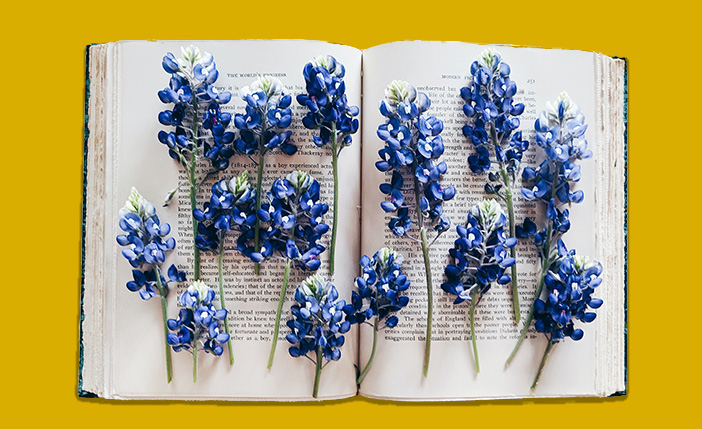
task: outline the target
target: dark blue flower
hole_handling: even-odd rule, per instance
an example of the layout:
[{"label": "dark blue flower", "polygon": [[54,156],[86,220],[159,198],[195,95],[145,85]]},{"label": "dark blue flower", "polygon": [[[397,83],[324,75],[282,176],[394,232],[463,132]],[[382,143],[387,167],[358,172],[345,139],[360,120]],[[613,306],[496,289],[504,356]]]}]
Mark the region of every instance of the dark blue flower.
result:
[{"label": "dark blue flower", "polygon": [[177,298],[181,308],[177,319],[169,319],[167,323],[168,327],[172,332],[167,335],[167,342],[177,352],[183,350],[197,353],[200,349],[219,357],[223,352],[223,347],[230,339],[229,334],[220,331],[220,322],[223,322],[227,315],[227,309],[216,309],[213,304],[215,292],[204,283],[200,281],[196,281]]},{"label": "dark blue flower", "polygon": [[553,266],[557,267],[555,272],[550,270],[544,277],[545,291],[541,298],[537,299],[534,304],[534,311],[535,327],[537,331],[544,333],[551,343],[556,343],[568,337],[577,341],[583,337],[583,331],[574,324],[575,319],[588,324],[595,320],[596,314],[592,310],[600,307],[604,301],[592,296],[602,281],[602,267],[597,261],[591,261],[586,257],[579,257],[571,251],[566,253]]},{"label": "dark blue flower", "polygon": [[376,168],[383,172],[392,171],[392,182],[380,185],[381,192],[389,196],[391,200],[380,203],[384,212],[395,213],[388,225],[395,235],[403,236],[411,230],[413,223],[409,216],[409,208],[402,190],[403,180],[402,173],[413,174],[420,200],[415,202],[419,207],[422,214],[421,224],[428,230],[433,229],[439,232],[445,231],[450,225],[449,217],[443,216],[442,203],[455,197],[455,188],[451,186],[445,188],[438,182],[448,169],[446,163],[438,160],[445,150],[441,134],[443,127],[442,121],[435,117],[422,115],[431,104],[426,95],[405,82],[393,81],[385,91],[386,98],[381,101],[381,113],[387,118],[386,122],[378,127],[377,136],[386,143],[379,153],[381,160],[376,163]]},{"label": "dark blue flower", "polygon": [[239,250],[253,261],[259,263],[277,255],[292,260],[298,268],[308,271],[316,271],[321,263],[319,256],[326,249],[318,242],[329,229],[322,219],[329,209],[328,205],[320,202],[320,185],[313,177],[303,171],[294,171],[285,177],[274,181],[261,208],[255,215],[262,227],[260,235],[262,245],[257,252],[254,245],[254,222],[248,220],[241,225],[241,234],[237,242]]},{"label": "dark blue flower", "polygon": [[[289,354],[293,357],[307,356],[317,365],[316,377],[318,377],[323,367],[323,361],[338,361],[341,357],[341,348],[345,342],[344,334],[349,331],[351,324],[348,320],[343,320],[345,301],[338,299],[338,293],[334,285],[318,275],[314,275],[307,278],[297,289],[295,293],[295,304],[290,308],[291,318],[286,324],[292,331],[286,335],[286,340],[290,343]],[[316,388],[312,396],[317,397]],[[315,386],[319,385],[315,381]]]},{"label": "dark blue flower", "polygon": [[442,289],[446,292],[456,296],[454,304],[472,300],[474,295],[479,300],[490,288],[495,281],[501,284],[509,283],[511,279],[505,269],[515,264],[515,260],[506,250],[516,245],[516,239],[504,237],[505,215],[500,206],[494,199],[484,199],[482,202],[472,207],[468,215],[465,226],[457,225],[457,231],[459,238],[455,241],[454,248],[449,251],[451,262],[445,269],[447,281],[442,284]]},{"label": "dark blue flower", "polygon": [[[161,275],[161,266],[164,262],[167,254],[175,248],[175,239],[167,237],[171,230],[170,225],[166,223],[161,224],[153,204],[143,198],[136,189],[132,188],[129,198],[124,207],[119,210],[119,226],[124,233],[117,236],[115,241],[124,248],[121,253],[134,269],[132,272],[133,280],[127,283],[128,290],[139,293],[142,299],[147,300],[159,294],[164,298],[168,292],[168,283],[185,281],[185,274],[173,265],[169,268],[167,279]],[[160,285],[156,278],[157,272],[159,276]]]},{"label": "dark blue flower", "polygon": [[222,179],[212,186],[212,193],[208,201],[204,204],[203,209],[194,209],[193,214],[194,219],[198,221],[198,234],[196,238],[196,244],[202,251],[211,251],[218,253],[223,243],[224,236],[230,231],[234,231],[242,235],[255,223],[256,216],[255,207],[255,191],[250,188],[248,180],[248,175],[245,171],[229,180]]},{"label": "dark blue flower", "polygon": [[192,45],[186,48],[181,48],[183,58],[177,59],[169,52],[163,59],[162,64],[165,71],[171,75],[169,86],[157,93],[161,102],[174,105],[171,109],[160,112],[157,118],[162,125],[176,127],[172,132],[160,131],[158,135],[159,141],[168,147],[169,155],[188,169],[201,158],[209,159],[212,168],[216,171],[226,169],[229,164],[229,159],[234,153],[234,133],[227,130],[231,120],[231,114],[221,111],[221,105],[226,104],[231,100],[231,93],[218,91],[214,85],[219,74],[212,55],[207,52],[202,52],[196,47]]},{"label": "dark blue flower", "polygon": [[388,248],[382,248],[375,253],[372,259],[364,255],[360,261],[362,275],[356,278],[357,290],[352,292],[352,302],[344,307],[346,318],[351,324],[367,322],[376,316],[378,323],[382,323],[390,328],[394,327],[398,322],[398,318],[394,315],[409,303],[409,298],[405,294],[410,285],[410,281],[401,269],[404,259],[401,254]]}]

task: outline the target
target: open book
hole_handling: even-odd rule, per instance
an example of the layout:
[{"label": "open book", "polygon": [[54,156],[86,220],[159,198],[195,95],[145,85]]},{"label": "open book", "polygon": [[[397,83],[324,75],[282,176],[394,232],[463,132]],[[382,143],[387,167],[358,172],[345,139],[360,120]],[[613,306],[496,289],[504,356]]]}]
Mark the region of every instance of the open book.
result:
[{"label": "open book", "polygon": [[[607,396],[626,392],[626,177],[626,62],[595,53],[510,47],[498,47],[520,91],[514,98],[525,105],[520,128],[533,142],[533,123],[544,106],[564,90],[578,103],[590,127],[586,134],[594,157],[582,163],[582,179],[578,185],[587,198],[571,210],[572,228],[565,237],[568,244],[602,263],[604,281],[597,293],[605,302],[595,322],[584,326],[585,338],[556,346],[536,391],[529,390],[546,344],[546,338],[532,330],[509,368],[504,364],[522,328],[513,322],[509,287],[494,286],[477,311],[476,332],[482,358],[480,374],[474,374],[467,306],[453,306],[453,298],[439,288],[456,233],[454,224],[464,224],[468,208],[484,197],[485,175],[471,174],[466,159],[475,149],[460,131],[466,121],[459,92],[468,83],[470,66],[485,46],[448,42],[397,42],[363,50],[321,42],[301,41],[197,41],[197,47],[214,55],[220,75],[216,86],[232,92],[233,100],[222,109],[233,114],[245,110],[238,91],[262,74],[278,77],[294,95],[304,91],[303,66],[316,55],[332,55],[345,66],[348,102],[361,108],[361,129],[340,157],[339,231],[334,282],[342,299],[350,301],[361,257],[388,245],[405,254],[404,269],[411,282],[409,305],[399,313],[399,325],[380,333],[374,365],[358,389],[355,366],[363,366],[371,353],[372,330],[356,324],[346,336],[341,359],[326,366],[321,379],[319,399],[334,399],[360,395],[371,398],[407,401],[586,396]],[[310,400],[315,364],[288,356],[284,321],[272,370],[265,368],[284,266],[273,261],[261,266],[261,276],[254,276],[252,263],[237,252],[234,240],[226,244],[224,277],[235,364],[201,353],[198,383],[192,382],[190,353],[173,353],[173,381],[167,384],[164,372],[163,325],[157,300],[143,302],[123,285],[132,278],[130,266],[120,255],[118,213],[133,186],[157,206],[185,174],[155,137],[162,128],[156,117],[164,108],[156,95],[169,81],[160,64],[163,56],[191,42],[121,42],[89,47],[88,74],[84,240],[84,272],[82,300],[80,394],[119,399],[247,400]],[[384,143],[375,134],[383,119],[377,107],[390,80],[406,80],[433,101],[429,113],[444,121],[444,159],[449,170],[441,181],[456,186],[457,197],[443,206],[453,225],[431,249],[434,292],[433,354],[427,377],[422,374],[427,309],[421,249],[417,243],[396,237],[387,227],[390,216],[378,207],[385,196],[377,189],[387,178],[373,166]],[[321,183],[321,199],[332,200],[331,152],[312,144],[311,132],[300,125],[305,109],[293,102],[292,140],[298,145],[298,154],[267,156],[265,187],[294,169],[306,170]],[[187,192],[180,192],[171,206],[158,208],[160,220],[171,224],[178,246],[167,260],[192,271],[191,221]],[[526,314],[534,296],[539,268],[538,257],[528,244],[518,244],[521,313]],[[217,179],[257,169],[253,161],[237,154]],[[202,280],[215,284],[217,274],[216,256],[202,254]],[[293,271],[282,320],[286,320],[295,289],[306,274]],[[536,206],[517,198],[517,220],[536,215]],[[177,289],[168,298],[169,318],[178,315]],[[536,164],[535,143],[525,155],[524,165]],[[328,276],[327,251],[320,272]]]}]

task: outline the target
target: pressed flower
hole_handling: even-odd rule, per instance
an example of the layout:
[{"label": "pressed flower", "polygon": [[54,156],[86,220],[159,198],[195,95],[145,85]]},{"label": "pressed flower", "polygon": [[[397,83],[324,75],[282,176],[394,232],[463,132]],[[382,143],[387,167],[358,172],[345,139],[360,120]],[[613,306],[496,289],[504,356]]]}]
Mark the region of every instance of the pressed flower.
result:
[{"label": "pressed flower", "polygon": [[[173,250],[176,245],[175,239],[166,237],[170,231],[170,225],[166,223],[161,224],[153,204],[146,200],[136,189],[132,188],[128,199],[124,207],[119,210],[119,226],[124,233],[117,236],[115,241],[124,248],[121,253],[133,268],[132,273],[133,280],[127,282],[126,286],[129,291],[138,293],[142,300],[149,300],[157,296],[160,297],[164,327],[164,334],[168,335],[166,299],[169,291],[169,283],[185,282],[185,273],[172,264],[164,277],[161,265],[165,262],[166,254]],[[167,381],[171,382],[172,376],[170,349],[166,343],[166,361]]]},{"label": "pressed flower", "polygon": [[[429,248],[436,238],[430,243],[427,238],[428,232],[433,231],[438,237],[450,228],[450,219],[443,214],[443,203],[455,197],[455,188],[451,186],[444,187],[440,182],[440,177],[448,171],[446,163],[438,160],[445,150],[442,138],[443,122],[434,116],[424,115],[432,103],[425,93],[417,91],[415,87],[403,81],[392,81],[385,90],[385,98],[381,100],[379,110],[387,120],[378,127],[377,135],[385,143],[383,148],[378,152],[381,159],[375,163],[377,169],[382,172],[392,171],[391,181],[380,185],[380,191],[391,199],[381,203],[381,209],[393,215],[387,226],[396,236],[406,236],[421,243],[424,259],[428,301],[427,327],[423,373],[427,375],[430,357],[433,304],[433,292],[429,259]],[[402,193],[403,175],[411,177],[413,182],[414,203],[411,207]],[[419,232],[418,237],[412,237],[411,232],[416,222]],[[415,219],[410,218],[410,209],[414,209]]]},{"label": "pressed flower", "polygon": [[[218,257],[218,270],[220,305],[222,309],[226,308],[223,285],[223,269],[224,241],[227,234],[233,232],[243,236],[256,222],[255,205],[255,191],[250,189],[248,181],[248,174],[245,170],[240,175],[227,180],[223,179],[215,183],[212,187],[212,193],[208,201],[204,204],[203,209],[197,209],[193,210],[193,216],[198,222],[198,235],[196,239],[196,244],[202,251],[215,253]],[[234,362],[232,343],[228,341],[227,345],[230,358],[230,365]],[[224,321],[225,332],[230,335],[230,329],[226,317]]]},{"label": "pressed flower", "polygon": [[[511,68],[494,48],[486,48],[470,68],[471,79],[469,86],[462,88],[460,93],[465,102],[463,110],[469,121],[463,128],[463,133],[472,143],[476,151],[468,157],[468,164],[471,171],[476,174],[489,172],[485,190],[487,194],[494,195],[503,201],[507,207],[508,221],[507,229],[510,237],[516,237],[513,202],[513,188],[520,166],[523,154],[528,148],[530,142],[522,139],[522,133],[516,131],[520,126],[519,116],[524,112],[524,104],[514,102],[513,98],[517,92],[517,84],[510,78]],[[517,284],[517,267],[515,263],[511,268],[511,288],[515,321],[519,324],[520,318]],[[510,248],[510,256],[515,259],[515,248]],[[494,166],[494,171],[489,170]]]},{"label": "pressed flower", "polygon": [[319,130],[319,135],[313,135],[313,142],[319,147],[330,146],[332,154],[332,167],[334,182],[334,191],[332,233],[330,253],[330,274],[334,275],[336,237],[338,213],[338,158],[343,148],[350,145],[352,141],[351,135],[357,132],[359,127],[359,122],[356,118],[359,114],[359,107],[349,105],[345,92],[346,86],[344,81],[345,67],[331,55],[323,55],[315,58],[304,66],[303,73],[306,85],[306,92],[297,96],[297,100],[299,104],[306,107],[308,111],[302,121],[304,127],[313,130]]},{"label": "pressed flower", "polygon": [[372,259],[365,255],[362,256],[360,262],[362,275],[356,278],[357,290],[353,291],[351,303],[342,308],[346,314],[346,320],[353,324],[367,324],[373,327],[373,346],[369,360],[358,376],[357,384],[361,384],[371,367],[376,351],[378,332],[383,329],[393,329],[400,321],[396,313],[409,304],[409,298],[405,294],[411,283],[402,271],[403,257],[400,253],[388,248],[382,248],[373,255]]},{"label": "pressed flower", "polygon": [[320,201],[320,185],[312,176],[302,171],[293,171],[285,177],[274,181],[257,215],[260,226],[261,247],[257,251],[255,247],[255,234],[254,227],[247,224],[242,225],[242,232],[237,242],[239,251],[256,263],[262,263],[274,258],[282,258],[285,262],[284,276],[277,311],[268,364],[268,369],[272,367],[276,347],[281,315],[291,268],[295,267],[304,271],[316,271],[321,265],[320,255],[326,249],[319,241],[330,228],[322,219],[330,207]]},{"label": "pressed flower", "polygon": [[[245,113],[237,113],[234,118],[234,126],[240,130],[240,137],[234,144],[237,152],[247,155],[253,160],[252,156],[258,155],[257,168],[255,199],[257,212],[261,209],[263,195],[262,186],[264,163],[264,156],[271,150],[278,149],[288,155],[292,155],[297,151],[297,147],[290,142],[291,131],[287,130],[292,121],[292,111],[290,107],[293,98],[279,79],[271,76],[263,76],[255,80],[252,84],[241,89],[240,96],[246,104]],[[253,230],[253,252],[261,253],[262,242],[260,221],[256,220]],[[258,261],[254,261],[254,269],[256,275],[259,271]]]},{"label": "pressed flower", "polygon": [[[584,116],[576,105],[564,91],[559,96],[554,104],[548,103],[546,108],[535,122],[536,142],[545,155],[544,159],[537,168],[526,167],[522,173],[523,187],[521,191],[522,197],[530,201],[536,201],[543,207],[545,214],[542,227],[537,226],[537,222],[527,218],[522,225],[517,228],[518,236],[526,238],[531,236],[541,261],[541,271],[533,305],[532,305],[516,345],[507,360],[507,365],[511,362],[519,349],[533,320],[536,320],[537,330],[546,333],[550,341],[539,371],[540,376],[553,339],[561,340],[563,334],[577,340],[582,331],[569,331],[566,314],[558,314],[558,329],[554,331],[543,315],[547,307],[542,299],[544,288],[552,292],[556,284],[552,273],[559,272],[561,261],[568,260],[574,255],[574,251],[568,252],[561,238],[571,227],[569,207],[584,200],[584,192],[574,189],[581,176],[579,161],[591,157],[592,153],[587,147],[587,142],[584,137],[587,127]],[[553,304],[564,304],[559,297]],[[601,267],[596,270],[596,276],[600,275]]]},{"label": "pressed flower", "polygon": [[[162,68],[171,75],[169,86],[158,92],[159,99],[165,104],[173,104],[172,108],[159,113],[158,120],[164,126],[173,127],[172,131],[161,130],[158,134],[158,140],[168,147],[169,155],[187,171],[191,211],[195,209],[197,193],[203,178],[197,177],[196,169],[200,160],[209,159],[210,167],[203,177],[228,168],[229,159],[234,153],[234,133],[227,130],[232,118],[230,113],[221,111],[221,105],[228,103],[231,99],[231,93],[218,91],[214,86],[219,74],[212,55],[207,52],[201,52],[196,46],[181,47],[181,57],[177,58],[170,52],[162,60]],[[200,276],[200,259],[199,248],[195,242],[198,232],[198,221],[192,218],[192,231],[194,246],[194,263],[193,267],[194,279],[198,280]],[[167,194],[166,205],[171,200],[181,185]]]},{"label": "pressed flower", "polygon": [[295,304],[290,308],[291,318],[286,325],[291,329],[291,333],[287,334],[286,339],[290,344],[289,353],[292,357],[305,357],[315,364],[315,377],[312,397],[317,398],[321,374],[326,362],[337,361],[341,358],[341,348],[345,341],[344,334],[349,331],[351,325],[349,321],[343,320],[345,301],[338,299],[338,293],[334,285],[319,275],[311,275],[295,291]]},{"label": "pressed flower", "polygon": [[172,332],[167,335],[167,343],[172,346],[174,351],[179,352],[183,350],[189,351],[193,357],[193,382],[197,382],[197,363],[198,351],[203,350],[216,356],[221,356],[224,350],[222,346],[230,341],[229,333],[220,332],[220,322],[226,320],[227,314],[227,309],[216,309],[213,304],[215,297],[215,292],[202,281],[196,281],[177,298],[181,308],[177,319],[168,319],[168,327]]},{"label": "pressed flower", "polygon": [[454,248],[450,249],[450,264],[445,268],[446,282],[441,286],[444,291],[455,296],[454,304],[459,304],[465,301],[470,301],[470,318],[471,334],[476,372],[479,372],[479,360],[478,356],[475,326],[475,309],[482,298],[490,289],[495,282],[499,284],[507,284],[512,280],[506,272],[508,268],[514,265],[515,259],[507,254],[507,250],[515,246],[517,238],[505,238],[504,229],[506,222],[505,214],[497,201],[493,199],[484,199],[482,202],[472,207],[469,213],[465,224],[456,226],[459,238],[455,241]]}]

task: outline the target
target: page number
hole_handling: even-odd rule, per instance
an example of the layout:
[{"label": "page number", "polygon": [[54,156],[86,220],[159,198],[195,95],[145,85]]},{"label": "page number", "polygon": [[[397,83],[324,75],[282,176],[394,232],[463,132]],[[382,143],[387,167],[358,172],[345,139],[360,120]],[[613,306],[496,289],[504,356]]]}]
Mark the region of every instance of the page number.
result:
[{"label": "page number", "polygon": [[533,84],[535,83],[535,79],[527,79],[526,82],[528,84]]}]

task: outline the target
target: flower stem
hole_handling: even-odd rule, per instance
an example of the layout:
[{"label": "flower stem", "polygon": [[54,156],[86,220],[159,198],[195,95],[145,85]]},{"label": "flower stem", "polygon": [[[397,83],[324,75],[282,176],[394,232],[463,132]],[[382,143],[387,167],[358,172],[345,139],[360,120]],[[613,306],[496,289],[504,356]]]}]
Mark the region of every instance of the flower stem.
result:
[{"label": "flower stem", "polygon": [[316,362],[315,377],[313,391],[313,398],[318,398],[319,385],[321,377],[322,370],[323,354],[321,347],[317,346],[316,355]]},{"label": "flower stem", "polygon": [[[551,252],[550,245],[552,238],[553,230],[553,226],[552,222],[548,222],[546,238],[542,249],[543,253],[542,258],[543,262],[540,275],[540,280],[533,301],[516,345],[506,361],[505,366],[508,366],[511,362],[516,354],[526,336],[535,312],[534,305],[535,301],[540,298],[544,285],[545,277],[551,262],[550,258]],[[551,194],[551,199],[555,198],[556,188],[554,185]]]},{"label": "flower stem", "polygon": [[472,344],[473,349],[476,374],[480,372],[479,361],[477,346],[476,337],[477,337],[474,325],[475,313],[475,308],[477,303],[478,297],[478,286],[476,286],[472,296],[470,308],[470,324]]},{"label": "flower stem", "polygon": [[333,219],[331,243],[330,254],[330,275],[333,276],[335,271],[335,254],[337,230],[338,208],[338,159],[336,123],[332,122],[331,138],[332,152],[332,163],[334,192],[333,205]]},{"label": "flower stem", "polygon": [[272,366],[277,344],[279,329],[280,320],[282,309],[286,294],[290,271],[291,263],[291,259],[286,258],[286,263],[285,267],[283,283],[277,309],[274,330],[268,364],[267,367],[270,370]]},{"label": "flower stem", "polygon": [[[219,291],[221,308],[226,309],[224,294],[223,283],[223,252],[224,254],[223,238],[220,243],[218,257]],[[234,365],[234,359],[232,341],[229,328],[228,321],[228,317],[224,317],[224,322],[225,332],[231,337],[227,343],[230,359],[230,365]]]},{"label": "flower stem", "polygon": [[[508,210],[510,238],[516,237],[515,230],[513,199],[512,189],[509,177],[503,165],[501,168],[501,174],[505,190],[505,199]],[[517,274],[517,266],[516,261],[511,267],[511,280],[512,288],[513,308],[515,320],[515,324],[519,324],[520,320],[520,314]],[[514,246],[510,250],[510,256],[516,260],[516,251]]]},{"label": "flower stem", "polygon": [[193,215],[193,211],[196,207],[197,187],[196,169],[198,152],[198,111],[199,107],[197,102],[197,98],[193,95],[192,99],[193,117],[193,149],[190,161],[189,181],[190,189],[190,211],[192,223],[193,237],[193,257],[194,255],[193,276],[195,281],[199,280],[200,276],[200,250],[196,244],[196,238],[198,234],[198,223]]},{"label": "flower stem", "polygon": [[[260,252],[260,222],[258,218],[258,212],[261,208],[262,202],[262,183],[264,163],[264,148],[262,144],[259,147],[259,157],[257,169],[256,196],[256,221],[254,229],[254,246],[256,252]],[[255,275],[259,275],[260,267],[259,263],[254,263],[254,271]]]},{"label": "flower stem", "polygon": [[158,267],[154,267],[155,277],[156,275],[157,286],[161,300],[162,314],[163,318],[164,334],[164,340],[166,356],[166,361],[167,381],[169,384],[172,380],[171,349],[167,341],[169,331],[167,321],[167,311],[166,294],[165,289],[162,284],[160,277],[160,273]]},{"label": "flower stem", "polygon": [[378,330],[378,316],[376,315],[374,323],[373,338],[373,344],[371,354],[369,359],[365,367],[359,376],[357,380],[357,385],[360,386],[363,380],[367,374],[373,362],[376,351]]},{"label": "flower stem", "polygon": [[428,300],[427,305],[427,322],[423,372],[424,377],[427,377],[430,358],[432,329],[433,309],[433,293],[430,264],[426,234],[426,230],[422,227],[420,232],[421,238],[427,286],[427,296]]},{"label": "flower stem", "polygon": [[535,389],[543,371],[546,362],[549,354],[554,345],[554,344],[549,338],[548,344],[546,348],[542,359],[536,376],[532,385],[531,386],[531,390]]}]

